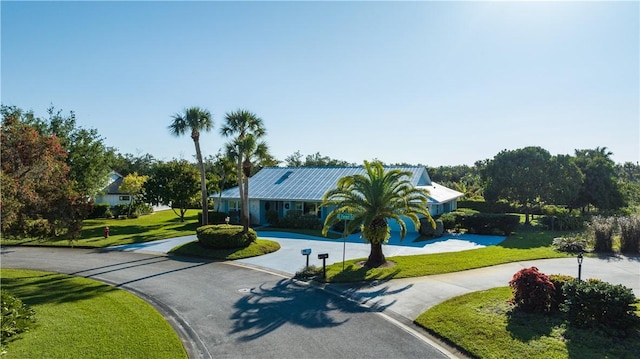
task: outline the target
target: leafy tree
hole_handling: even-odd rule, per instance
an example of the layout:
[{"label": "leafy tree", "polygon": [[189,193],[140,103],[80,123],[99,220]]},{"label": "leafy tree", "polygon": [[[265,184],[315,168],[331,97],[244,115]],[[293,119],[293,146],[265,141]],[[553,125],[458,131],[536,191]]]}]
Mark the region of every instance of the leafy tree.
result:
[{"label": "leafy tree", "polygon": [[21,110],[2,107],[1,152],[1,213],[2,221],[1,226],[3,235],[9,235],[35,237],[45,237],[66,235],[70,238],[75,238],[79,235],[82,225],[82,220],[88,214],[90,206],[86,199],[74,189],[72,181],[68,178],[69,168],[65,162],[67,154],[56,136],[41,135],[36,127],[23,122]]},{"label": "leafy tree", "polygon": [[134,172],[140,175],[150,175],[152,168],[158,161],[153,155],[147,153],[143,155],[139,154],[136,156],[132,154],[124,154],[116,153],[112,166],[112,170],[125,176]]},{"label": "leafy tree", "polygon": [[591,205],[603,210],[614,210],[623,207],[625,203],[624,197],[615,178],[615,164],[609,157],[613,154],[604,147],[597,147],[596,149],[578,150],[575,151],[575,162],[584,175],[584,181],[575,205],[584,209]]},{"label": "leafy tree", "polygon": [[406,234],[406,225],[402,216],[409,218],[418,229],[420,225],[420,215],[427,217],[434,228],[435,224],[427,208],[428,192],[414,187],[409,180],[411,173],[397,169],[386,170],[380,161],[370,163],[365,160],[364,165],[365,175],[357,174],[343,177],[337,182],[337,187],[326,192],[323,197],[322,206],[328,207],[335,206],[324,221],[323,235],[327,234],[328,230],[339,221],[338,213],[348,212],[354,215],[354,220],[348,222],[346,230],[349,234],[360,227],[363,237],[371,246],[370,254],[365,264],[368,267],[377,267],[386,263],[385,257],[382,250],[382,246],[390,237],[389,219],[394,219],[400,226],[402,239]]},{"label": "leafy tree", "polygon": [[345,161],[341,160],[333,159],[327,156],[323,156],[318,152],[314,154],[306,156],[304,163],[302,160],[303,155],[298,150],[291,155],[285,158],[285,165],[289,167],[316,167],[339,166],[354,166],[355,164]]},{"label": "leafy tree", "polygon": [[184,222],[184,215],[189,207],[197,201],[197,196],[200,189],[199,170],[186,160],[174,160],[169,162],[156,164],[153,168],[151,174],[143,186],[145,201],[155,205],[168,204],[180,219]]},{"label": "leafy tree", "polygon": [[226,153],[218,152],[215,157],[210,155],[205,161],[208,172],[215,174],[218,181],[216,185],[219,194],[218,201],[216,201],[216,211],[220,211],[220,198],[222,194],[222,190],[233,187],[233,186],[237,185],[237,175],[236,171],[235,160],[227,155]]},{"label": "leafy tree", "polygon": [[552,157],[549,167],[548,178],[549,185],[548,190],[547,201],[556,205],[566,205],[570,206],[577,201],[580,191],[584,181],[584,176],[576,164],[573,157],[566,155],[559,155]]},{"label": "leafy tree", "polygon": [[86,129],[77,125],[77,120],[74,112],[70,111],[68,115],[63,115],[61,110],[56,110],[53,106],[47,109],[48,119],[37,118],[32,112],[24,112],[14,106],[2,106],[2,112],[13,112],[20,116],[22,122],[35,128],[43,136],[56,136],[59,140],[66,153],[65,161],[69,168],[68,177],[77,192],[88,198],[97,196],[104,187],[114,159],[114,149],[106,146],[103,139],[98,133],[96,129]]},{"label": "leafy tree", "polygon": [[244,232],[248,231],[250,219],[249,215],[248,192],[248,179],[251,173],[252,164],[251,159],[247,156],[259,150],[261,151],[266,149],[266,144],[262,145],[261,138],[267,134],[262,119],[253,113],[246,110],[241,109],[226,114],[224,124],[220,130],[221,135],[231,139],[226,147],[228,155],[236,160],[236,167],[239,193],[241,198],[242,221]]},{"label": "leafy tree", "polygon": [[192,140],[194,141],[196,152],[196,156],[200,173],[201,192],[202,214],[202,225],[208,225],[208,219],[208,194],[206,186],[206,177],[204,164],[199,142],[201,130],[207,132],[211,130],[213,126],[212,116],[209,111],[198,107],[193,107],[184,110],[184,114],[174,114],[173,121],[169,128],[170,133],[175,136],[181,136],[190,131]]},{"label": "leafy tree", "polygon": [[485,199],[490,200],[496,200],[503,199],[520,204],[524,207],[525,215],[525,223],[530,223],[530,211],[531,205],[547,198],[549,191],[549,184],[552,180],[548,175],[551,158],[549,152],[539,147],[527,147],[516,150],[504,150],[497,154],[484,168],[483,175],[488,184],[485,190]]},{"label": "leafy tree", "polygon": [[131,215],[132,208],[134,204],[138,204],[141,200],[144,194],[144,183],[148,180],[148,176],[141,176],[135,172],[125,176],[123,179],[119,189],[122,192],[130,194],[130,198],[129,215]]}]

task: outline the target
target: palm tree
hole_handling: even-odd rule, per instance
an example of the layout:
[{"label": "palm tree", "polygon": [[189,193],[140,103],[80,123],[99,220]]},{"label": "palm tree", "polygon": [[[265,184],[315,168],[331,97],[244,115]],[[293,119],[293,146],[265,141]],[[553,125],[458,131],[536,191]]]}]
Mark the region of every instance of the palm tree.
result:
[{"label": "palm tree", "polygon": [[208,225],[208,195],[206,187],[206,180],[204,164],[200,147],[199,140],[201,131],[209,132],[213,127],[213,122],[211,114],[208,110],[197,107],[192,107],[184,110],[184,113],[176,113],[173,117],[173,122],[168,127],[170,133],[177,137],[181,136],[190,131],[195,145],[198,164],[200,170],[201,184],[202,208],[202,225]]},{"label": "palm tree", "polygon": [[412,173],[397,169],[385,170],[381,162],[377,161],[370,163],[365,160],[364,165],[366,175],[357,174],[343,177],[337,182],[337,187],[326,192],[323,197],[322,206],[335,206],[335,208],[326,218],[323,229],[323,235],[327,234],[330,227],[339,222],[338,214],[346,212],[353,214],[354,219],[348,223],[345,230],[349,234],[360,226],[364,240],[371,244],[371,252],[364,266],[371,267],[377,267],[387,262],[382,251],[382,246],[390,237],[390,229],[388,225],[388,219],[393,219],[400,225],[402,240],[406,234],[406,225],[403,217],[409,218],[418,229],[420,225],[419,215],[427,217],[435,229],[435,224],[427,208],[428,192],[414,187],[409,179]]},{"label": "palm tree", "polygon": [[247,154],[251,154],[251,148],[256,151],[260,140],[266,133],[262,119],[253,113],[246,110],[241,109],[226,114],[224,123],[220,130],[221,135],[225,137],[230,137],[231,141],[227,145],[227,154],[236,159],[239,192],[241,200],[242,221],[245,231],[248,231],[250,218],[249,219],[248,192],[248,178],[250,174],[251,166],[251,158],[245,158]]}]

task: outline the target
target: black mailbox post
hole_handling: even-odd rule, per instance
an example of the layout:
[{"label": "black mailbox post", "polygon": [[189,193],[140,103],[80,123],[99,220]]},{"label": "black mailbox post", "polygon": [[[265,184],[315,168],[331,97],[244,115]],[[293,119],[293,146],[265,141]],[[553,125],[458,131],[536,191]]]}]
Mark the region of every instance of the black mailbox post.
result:
[{"label": "black mailbox post", "polygon": [[323,263],[323,279],[326,279],[326,260],[329,256],[328,253],[320,253],[322,254],[318,254],[318,259],[322,259]]},{"label": "black mailbox post", "polygon": [[302,255],[306,256],[306,268],[310,267],[309,266],[309,255],[311,254],[312,250],[309,248],[305,249],[302,249],[301,252]]}]

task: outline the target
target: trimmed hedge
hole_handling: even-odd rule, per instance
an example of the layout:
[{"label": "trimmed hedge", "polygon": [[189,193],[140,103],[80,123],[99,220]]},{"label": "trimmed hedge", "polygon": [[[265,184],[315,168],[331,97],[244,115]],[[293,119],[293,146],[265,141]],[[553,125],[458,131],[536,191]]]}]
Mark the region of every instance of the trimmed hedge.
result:
[{"label": "trimmed hedge", "polygon": [[483,213],[471,213],[464,211],[456,211],[444,214],[439,217],[443,224],[445,230],[459,231],[465,228],[469,233],[480,234],[486,234],[491,235],[502,234],[506,236],[510,235],[518,226],[520,219],[518,215],[505,214]]},{"label": "trimmed hedge", "polygon": [[93,204],[93,207],[91,212],[87,218],[92,219],[102,218],[106,218],[107,216],[106,215],[107,211],[110,211],[110,204],[106,203],[96,203],[98,204]]},{"label": "trimmed hedge", "polygon": [[244,248],[248,246],[257,239],[257,234],[254,229],[249,228],[248,232],[243,232],[243,226],[236,225],[217,224],[219,225],[208,225],[197,228],[197,237],[200,244],[205,247],[217,249],[223,249]]},{"label": "trimmed hedge", "polygon": [[289,210],[283,218],[279,219],[279,222],[278,226],[282,228],[303,229],[321,229],[323,225],[317,216],[312,214],[304,214],[299,210]]},{"label": "trimmed hedge", "polygon": [[[229,216],[229,214],[222,212],[212,211],[208,211],[208,224],[226,224],[225,218]],[[198,213],[198,223],[202,224],[202,211],[201,211],[199,212]]]}]

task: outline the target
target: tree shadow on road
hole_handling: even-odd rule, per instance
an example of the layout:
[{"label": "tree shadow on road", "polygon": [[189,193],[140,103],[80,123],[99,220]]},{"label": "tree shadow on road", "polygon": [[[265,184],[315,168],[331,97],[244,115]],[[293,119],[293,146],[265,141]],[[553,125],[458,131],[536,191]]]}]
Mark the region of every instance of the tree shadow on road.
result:
[{"label": "tree shadow on road", "polygon": [[247,294],[237,301],[234,306],[235,311],[230,318],[234,321],[233,328],[230,334],[244,333],[239,339],[243,341],[254,340],[272,332],[286,324],[295,325],[307,328],[320,328],[335,327],[343,324],[349,320],[350,314],[367,312],[371,310],[345,299],[291,279],[283,279],[272,285],[266,284],[247,290]]}]

